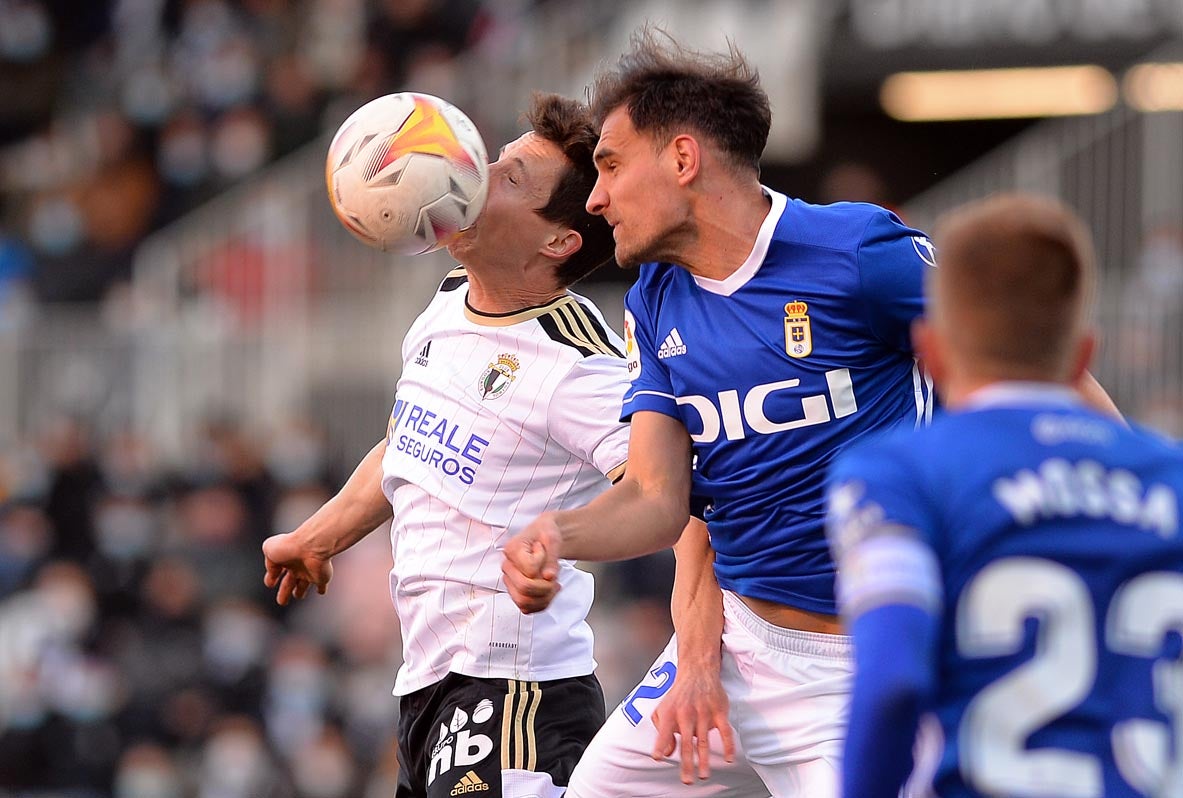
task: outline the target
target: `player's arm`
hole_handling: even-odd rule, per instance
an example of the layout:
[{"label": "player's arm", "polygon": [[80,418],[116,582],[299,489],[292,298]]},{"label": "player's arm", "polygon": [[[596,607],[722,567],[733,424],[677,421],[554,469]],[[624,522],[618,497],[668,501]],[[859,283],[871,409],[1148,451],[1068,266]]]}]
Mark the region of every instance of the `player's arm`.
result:
[{"label": "player's arm", "polygon": [[266,571],[264,582],[270,588],[278,587],[276,599],[279,604],[287,604],[292,597],[302,598],[313,584],[323,595],[332,576],[331,558],[355,544],[392,516],[392,509],[382,490],[382,462],[386,443],[383,439],[363,458],[341,490],[294,531],[268,538],[263,544]]},{"label": "player's arm", "polygon": [[678,647],[678,668],[675,682],[652,715],[658,734],[653,753],[655,758],[669,757],[680,749],[682,782],[691,785],[696,774],[701,780],[709,777],[709,731],[716,728],[722,738],[725,761],[731,762],[734,757],[733,733],[728,719],[729,703],[720,678],[723,619],[722,593],[714,574],[714,557],[705,523],[692,517],[674,547],[676,567],[671,604],[671,611]]},{"label": "player's arm", "polygon": [[912,768],[912,752],[920,713],[930,698],[935,680],[935,650],[937,625],[934,618],[922,609],[906,604],[887,604],[846,619],[848,633],[853,637],[855,653],[855,674],[848,728],[843,757],[843,795],[853,798],[896,798]]},{"label": "player's arm", "polygon": [[936,647],[943,592],[937,556],[926,540],[932,524],[924,509],[926,505],[915,486],[917,468],[900,460],[898,449],[883,449],[855,446],[837,459],[831,469],[832,487],[828,494],[827,532],[838,570],[837,597],[844,622],[854,641],[855,676],[843,766],[843,795],[860,798],[895,798],[911,769],[913,745],[920,713],[929,702],[936,684]]},{"label": "player's arm", "polygon": [[510,594],[525,613],[544,610],[557,591],[558,559],[605,561],[635,558],[673,546],[688,520],[691,473],[690,438],[684,426],[675,418],[652,411],[641,411],[632,415],[627,470],[623,478],[582,508],[543,514],[506,543],[503,573]]}]

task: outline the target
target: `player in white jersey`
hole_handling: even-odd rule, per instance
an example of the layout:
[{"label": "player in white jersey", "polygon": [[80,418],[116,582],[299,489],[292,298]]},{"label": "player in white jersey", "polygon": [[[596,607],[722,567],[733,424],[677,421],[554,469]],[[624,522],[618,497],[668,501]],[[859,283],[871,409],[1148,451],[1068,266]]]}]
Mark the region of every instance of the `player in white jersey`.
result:
[{"label": "player in white jersey", "polygon": [[[677,542],[678,565],[673,602],[676,636],[644,682],[610,717],[573,776],[568,796],[763,795],[826,798],[836,795],[852,667],[850,644],[836,616],[833,563],[827,551],[823,525],[824,473],[837,451],[871,431],[923,423],[930,413],[924,381],[910,346],[909,325],[921,313],[923,275],[935,265],[929,240],[880,207],[853,202],[817,207],[768,190],[759,184],[759,163],[771,122],[767,97],[741,55],[691,53],[644,30],[616,69],[598,77],[591,102],[602,132],[596,155],[599,178],[587,206],[613,224],[618,264],[641,267],[640,277],[625,301],[632,384],[622,407],[633,425],[628,474],[585,508],[543,515],[506,546],[506,581],[523,610],[539,610],[558,592],[556,558],[609,559],[633,557]],[[709,545],[696,526],[681,534],[691,494],[708,502]],[[741,757],[728,757],[731,726]]]},{"label": "player in white jersey", "polygon": [[559,796],[582,751],[603,720],[603,695],[593,674],[592,635],[585,618],[593,597],[592,577],[565,561],[558,570],[564,596],[547,612],[525,618],[501,584],[500,549],[506,539],[541,512],[584,504],[620,476],[627,456],[628,426],[616,420],[627,377],[622,344],[593,305],[567,287],[613,257],[610,229],[583,208],[595,176],[592,154],[595,138],[586,106],[551,95],[536,97],[529,115],[533,130],[505,147],[491,169],[487,205],[474,227],[448,247],[458,263],[402,341],[403,368],[385,438],[367,455],[341,491],[297,530],[265,541],[266,581],[283,604],[315,587],[323,593],[332,575],[331,559],[392,516],[391,594],[402,628],[404,659],[393,689],[400,698],[398,796]]}]

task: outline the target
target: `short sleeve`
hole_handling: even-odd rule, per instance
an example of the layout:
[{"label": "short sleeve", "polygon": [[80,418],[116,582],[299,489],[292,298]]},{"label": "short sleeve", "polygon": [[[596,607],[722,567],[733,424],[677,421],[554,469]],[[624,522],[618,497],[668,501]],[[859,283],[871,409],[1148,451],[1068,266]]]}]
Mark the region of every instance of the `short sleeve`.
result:
[{"label": "short sleeve", "polygon": [[886,345],[899,351],[912,352],[910,328],[912,321],[923,313],[923,291],[926,270],[936,267],[935,249],[924,233],[904,225],[894,213],[884,211],[874,216],[864,232],[858,251],[858,262],[861,296],[865,306],[872,333]]},{"label": "short sleeve", "polygon": [[627,367],[629,372],[630,385],[625,393],[620,418],[626,420],[639,410],[650,410],[681,419],[668,371],[657,357],[653,320],[644,302],[638,282],[626,295],[624,325]]},{"label": "short sleeve", "polygon": [[879,606],[903,604],[938,614],[944,599],[938,558],[932,546],[935,523],[933,513],[918,489],[916,470],[889,448],[866,443],[854,446],[838,457],[830,470],[827,503],[826,531],[838,570],[838,600],[843,617],[851,620]]},{"label": "short sleeve", "polygon": [[607,476],[614,479],[622,472],[628,453],[629,425],[618,420],[622,397],[628,384],[625,362],[618,357],[607,355],[591,355],[578,360],[554,391],[549,409],[548,427],[551,437],[568,450],[590,463]]}]

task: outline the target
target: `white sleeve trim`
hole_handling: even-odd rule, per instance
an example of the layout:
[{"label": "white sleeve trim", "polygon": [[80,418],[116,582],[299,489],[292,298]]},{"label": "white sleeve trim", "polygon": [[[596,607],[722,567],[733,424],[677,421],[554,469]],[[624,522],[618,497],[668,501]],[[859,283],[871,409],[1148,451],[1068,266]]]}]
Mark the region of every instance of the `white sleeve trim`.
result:
[{"label": "white sleeve trim", "polygon": [[932,549],[915,538],[893,535],[887,537],[869,538],[847,549],[838,565],[837,588],[838,601],[844,618],[851,620],[875,608],[891,604],[911,605],[936,616],[941,612],[944,603],[939,564]]},{"label": "white sleeve trim", "polygon": [[650,395],[662,397],[676,402],[676,398],[674,395],[654,390],[638,390],[638,391],[627,394],[624,400],[626,403],[641,395]]}]

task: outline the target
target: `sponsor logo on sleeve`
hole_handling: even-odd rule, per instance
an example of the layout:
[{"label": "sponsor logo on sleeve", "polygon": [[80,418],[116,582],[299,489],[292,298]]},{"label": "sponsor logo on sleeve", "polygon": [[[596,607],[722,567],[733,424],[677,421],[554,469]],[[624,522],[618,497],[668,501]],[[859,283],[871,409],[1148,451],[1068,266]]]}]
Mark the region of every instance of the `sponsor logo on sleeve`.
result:
[{"label": "sponsor logo on sleeve", "polygon": [[632,313],[626,309],[624,313],[624,322],[625,352],[628,372],[630,379],[634,380],[641,374],[641,363],[639,349],[636,339],[636,321]]},{"label": "sponsor logo on sleeve", "polygon": [[923,235],[911,237],[912,244],[918,256],[928,265],[933,267],[937,266],[935,252],[935,248],[930,239]]}]

